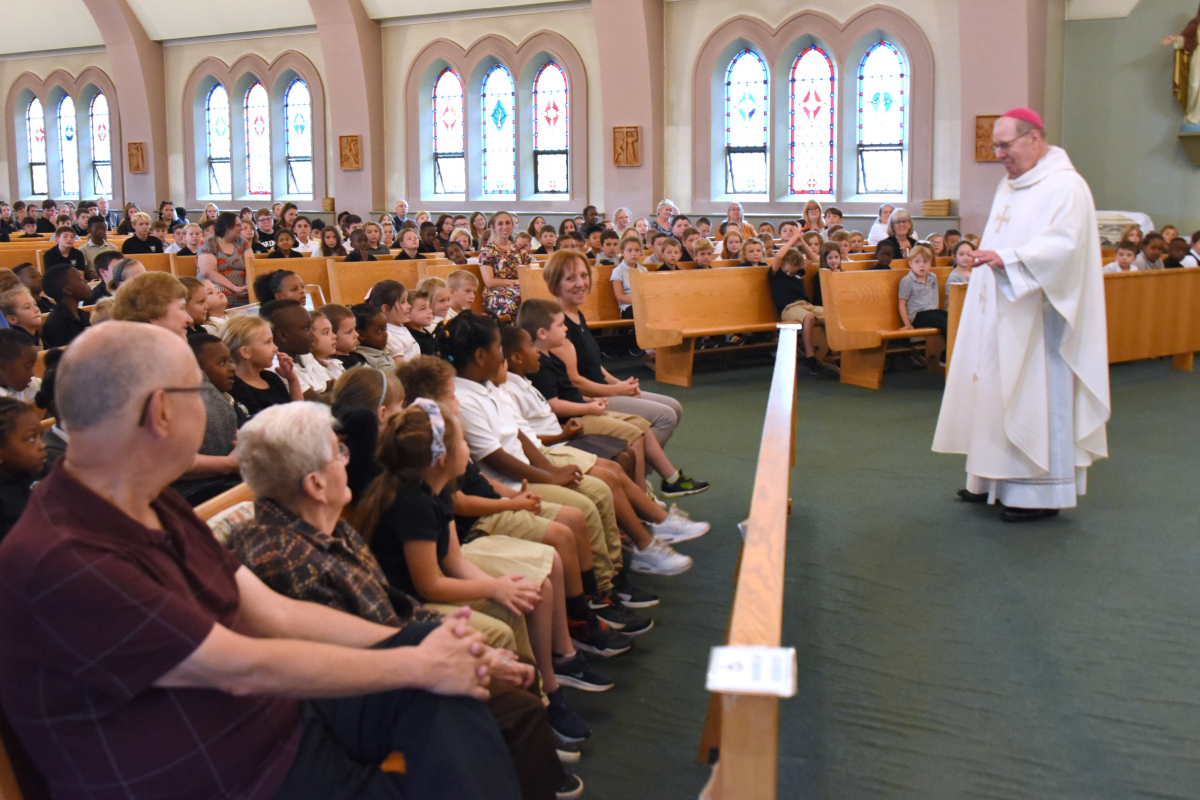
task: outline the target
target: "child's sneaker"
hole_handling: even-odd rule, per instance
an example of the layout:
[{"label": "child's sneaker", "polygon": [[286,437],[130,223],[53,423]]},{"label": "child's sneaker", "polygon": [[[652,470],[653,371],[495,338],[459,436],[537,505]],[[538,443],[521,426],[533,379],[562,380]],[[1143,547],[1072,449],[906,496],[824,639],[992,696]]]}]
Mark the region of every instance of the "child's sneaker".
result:
[{"label": "child's sneaker", "polygon": [[660,493],[665,497],[672,498],[701,493],[709,488],[708,482],[686,476],[680,470],[678,479],[672,483],[663,478],[660,485]]},{"label": "child's sneaker", "polygon": [[681,574],[687,571],[692,567],[693,561],[690,557],[677,553],[668,544],[654,537],[644,550],[640,550],[635,546],[631,549],[628,564],[630,570],[642,574],[669,576]]},{"label": "child's sneaker", "polygon": [[565,741],[572,743],[577,743],[583,741],[591,736],[591,729],[581,717],[570,709],[567,704],[563,690],[560,688],[547,694],[548,701],[547,713],[552,730]]},{"label": "child's sneaker", "polygon": [[649,527],[653,535],[667,544],[674,544],[698,538],[709,532],[712,526],[708,523],[692,521],[686,512],[672,504],[667,519],[660,523],[652,523]]}]

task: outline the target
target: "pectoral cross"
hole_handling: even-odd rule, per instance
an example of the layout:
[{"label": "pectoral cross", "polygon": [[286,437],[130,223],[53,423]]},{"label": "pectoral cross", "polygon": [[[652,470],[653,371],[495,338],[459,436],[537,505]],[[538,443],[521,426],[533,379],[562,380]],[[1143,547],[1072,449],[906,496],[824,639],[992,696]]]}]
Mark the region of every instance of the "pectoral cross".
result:
[{"label": "pectoral cross", "polygon": [[1003,211],[996,217],[997,224],[995,232],[999,233],[1002,226],[1012,219],[1009,215],[1008,217],[1009,205],[1006,205]]}]

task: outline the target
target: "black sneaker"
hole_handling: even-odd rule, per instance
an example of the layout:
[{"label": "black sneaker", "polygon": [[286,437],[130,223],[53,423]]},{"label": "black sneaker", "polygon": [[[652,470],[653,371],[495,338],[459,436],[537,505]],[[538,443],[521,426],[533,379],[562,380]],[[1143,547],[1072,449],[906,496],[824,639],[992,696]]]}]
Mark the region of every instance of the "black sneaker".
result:
[{"label": "black sneaker", "polygon": [[709,488],[709,483],[689,477],[680,472],[680,478],[674,482],[668,482],[665,478],[661,481],[659,493],[665,497],[672,498],[701,493]]},{"label": "black sneaker", "polygon": [[614,593],[624,606],[628,608],[645,608],[657,606],[660,601],[657,595],[642,589],[631,583],[625,572],[619,572],[613,581]]},{"label": "black sneaker", "polygon": [[576,763],[580,761],[581,757],[581,753],[579,745],[566,741],[551,727],[551,732],[555,742],[555,748],[558,758],[561,763]]},{"label": "black sneaker", "polygon": [[585,740],[591,736],[591,729],[581,717],[570,709],[566,701],[562,688],[548,694],[549,703],[547,707],[547,713],[551,727],[557,735],[568,742],[577,743]]},{"label": "black sneaker", "polygon": [[556,800],[576,800],[582,796],[584,788],[584,784],[578,776],[568,773],[565,778],[562,784],[556,791]]},{"label": "black sneaker", "polygon": [[820,362],[814,357],[803,357],[803,365],[808,374],[815,377],[823,375],[823,371]]},{"label": "black sneaker", "polygon": [[577,652],[574,657],[563,663],[555,662],[553,669],[557,681],[561,685],[589,692],[604,692],[614,687],[615,682],[594,670],[582,652]]},{"label": "black sneaker", "polygon": [[602,597],[589,598],[589,607],[599,619],[606,623],[611,627],[631,637],[638,636],[651,630],[654,624],[653,620],[639,615],[624,606],[618,597],[611,596],[606,598]]},{"label": "black sneaker", "polygon": [[633,645],[632,639],[627,635],[617,631],[593,615],[586,621],[569,620],[569,628],[572,641],[576,648],[603,657],[612,657],[627,652]]}]

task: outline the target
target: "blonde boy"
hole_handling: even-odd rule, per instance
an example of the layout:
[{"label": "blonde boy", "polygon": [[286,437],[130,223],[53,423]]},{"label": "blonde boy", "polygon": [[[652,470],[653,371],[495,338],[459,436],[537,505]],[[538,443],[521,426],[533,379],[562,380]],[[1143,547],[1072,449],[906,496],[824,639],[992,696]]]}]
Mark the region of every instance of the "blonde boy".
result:
[{"label": "blonde boy", "polygon": [[455,270],[447,276],[447,285],[450,290],[449,306],[446,310],[443,319],[447,322],[465,309],[470,309],[474,303],[478,288],[479,280],[472,272],[465,270]]},{"label": "blonde boy", "polygon": [[43,315],[32,295],[26,287],[20,287],[8,291],[0,296],[0,313],[3,313],[10,327],[24,331],[39,341],[43,320]]},{"label": "blonde boy", "polygon": [[715,258],[715,250],[711,240],[700,238],[694,244],[693,257],[697,269],[709,268]]},{"label": "blonde boy", "polygon": [[[677,270],[682,256],[682,246],[678,240],[672,237],[660,237],[656,242],[659,248],[662,265],[658,267],[658,271],[671,270]],[[648,260],[642,263],[649,263],[649,258]]]},{"label": "blonde boy", "polygon": [[932,252],[926,245],[917,245],[910,250],[908,258],[910,273],[901,279],[898,288],[898,305],[903,328],[930,327],[937,328],[944,337],[947,329],[947,310],[939,308],[937,276],[930,272],[934,259]]},{"label": "blonde boy", "polygon": [[858,254],[864,252],[864,237],[862,233],[858,231],[849,231],[850,243],[849,253]]},{"label": "blonde boy", "polygon": [[430,307],[433,317],[432,321],[426,328],[427,332],[432,333],[439,323],[445,319],[447,312],[450,308],[451,292],[445,279],[435,276],[424,278],[418,285],[416,291],[430,297]]}]

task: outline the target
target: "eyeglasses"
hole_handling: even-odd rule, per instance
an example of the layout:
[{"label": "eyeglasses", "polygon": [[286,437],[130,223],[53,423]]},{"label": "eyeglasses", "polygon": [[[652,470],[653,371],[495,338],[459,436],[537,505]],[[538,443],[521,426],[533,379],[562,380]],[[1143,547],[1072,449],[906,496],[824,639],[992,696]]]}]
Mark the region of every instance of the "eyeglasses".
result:
[{"label": "eyeglasses", "polygon": [[139,427],[143,427],[147,424],[149,417],[149,406],[156,393],[160,391],[165,394],[178,393],[199,392],[204,390],[206,386],[202,385],[195,387],[167,387],[154,390],[145,400],[139,420]]},{"label": "eyeglasses", "polygon": [[1016,142],[1032,133],[1034,129],[1032,129],[1020,135],[1010,142],[1005,142],[993,143],[992,149],[995,154],[999,154],[1001,151],[1006,152],[1011,152],[1011,148],[1016,144]]},{"label": "eyeglasses", "polygon": [[350,460],[351,453],[347,445],[343,442],[338,442],[336,460],[340,460],[346,462]]}]

